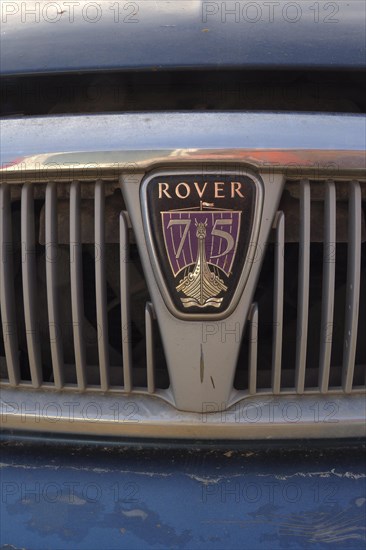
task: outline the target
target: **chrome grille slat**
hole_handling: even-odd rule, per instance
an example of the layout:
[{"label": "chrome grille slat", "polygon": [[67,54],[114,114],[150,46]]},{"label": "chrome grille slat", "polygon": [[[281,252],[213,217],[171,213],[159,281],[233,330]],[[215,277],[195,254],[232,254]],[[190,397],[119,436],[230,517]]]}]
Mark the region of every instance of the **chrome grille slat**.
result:
[{"label": "chrome grille slat", "polygon": [[274,226],[276,234],[275,241],[274,281],[273,328],[272,370],[272,388],[274,395],[279,394],[281,386],[281,366],[282,350],[283,328],[283,310],[284,288],[284,256],[285,234],[285,218],[283,212],[278,212],[276,216]]},{"label": "chrome grille slat", "polygon": [[1,276],[0,281],[1,313],[2,326],[5,352],[9,382],[12,386],[16,386],[20,380],[20,374],[17,327],[16,321],[14,279],[13,272],[12,228],[11,221],[11,202],[10,189],[8,185],[4,184],[0,186],[0,210],[1,214],[0,227],[0,241],[1,245],[0,272]]},{"label": "chrome grille slat", "polygon": [[81,197],[80,182],[75,181],[71,184],[70,191],[70,280],[74,347],[76,372],[78,387],[80,390],[84,390],[87,384],[86,373],[86,358],[85,343],[83,335],[84,315],[83,282],[81,227],[80,205]]},{"label": "chrome grille slat", "polygon": [[296,392],[299,394],[303,393],[305,385],[306,356],[307,352],[308,317],[309,309],[309,289],[310,267],[310,184],[308,180],[302,180],[300,184],[300,232],[299,255],[298,308],[296,347],[296,376],[295,380]]},{"label": "chrome grille slat", "polygon": [[38,388],[42,383],[42,364],[40,339],[37,314],[37,298],[35,232],[34,207],[34,195],[33,184],[25,183],[22,189],[21,202],[21,225],[22,259],[23,298],[28,357],[32,383],[33,387]]},{"label": "chrome grille slat", "polygon": [[328,390],[331,359],[333,328],[335,281],[336,252],[335,248],[336,244],[336,193],[334,181],[327,181],[325,185],[325,199],[324,208],[325,212],[324,219],[324,239],[323,262],[322,310],[321,325],[320,355],[319,374],[319,384],[320,390],[323,394]]},{"label": "chrome grille slat", "polygon": [[104,260],[105,238],[105,217],[104,213],[105,205],[104,184],[101,180],[97,180],[95,187],[95,265],[96,289],[96,302],[97,320],[100,381],[101,387],[103,391],[109,390],[109,361],[108,338],[107,296],[107,292]]},{"label": "chrome grille slat", "polygon": [[123,371],[124,383],[124,388],[126,392],[131,392],[133,387],[132,370],[131,334],[130,305],[129,280],[129,248],[128,225],[127,219],[123,211],[120,214],[120,282],[121,304],[121,316],[122,338]]},{"label": "chrome grille slat", "polygon": [[359,182],[353,180],[350,187],[349,204],[349,222],[348,245],[347,276],[347,288],[346,299],[344,348],[342,382],[343,388],[346,393],[351,393],[354,374],[356,350],[359,309],[361,262],[361,191]]},{"label": "chrome grille slat", "polygon": [[249,316],[249,327],[250,325],[249,334],[249,381],[248,379],[249,387],[249,394],[252,395],[256,394],[257,390],[257,372],[258,350],[258,305],[253,303]]},{"label": "chrome grille slat", "polygon": [[58,275],[57,268],[58,246],[57,198],[57,186],[55,182],[50,182],[47,186],[46,190],[45,207],[45,226],[46,248],[46,275],[47,297],[50,343],[54,381],[56,389],[60,389],[64,386],[63,365],[63,353],[61,332],[62,328],[60,320],[58,298]]},{"label": "chrome grille slat", "polygon": [[154,314],[153,309],[152,303],[148,302],[145,308],[145,315],[146,337],[146,353],[147,375],[147,389],[150,394],[154,393],[156,388],[155,383],[155,373],[154,350],[153,325]]}]

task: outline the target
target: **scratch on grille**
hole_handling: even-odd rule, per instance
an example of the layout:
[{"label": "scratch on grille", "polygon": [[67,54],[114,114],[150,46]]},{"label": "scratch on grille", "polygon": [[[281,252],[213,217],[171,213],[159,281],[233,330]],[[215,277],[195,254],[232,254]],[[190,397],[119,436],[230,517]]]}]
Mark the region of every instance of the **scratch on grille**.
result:
[{"label": "scratch on grille", "polygon": [[200,365],[200,379],[201,383],[203,383],[204,375],[204,362],[203,347],[201,343],[201,348]]}]

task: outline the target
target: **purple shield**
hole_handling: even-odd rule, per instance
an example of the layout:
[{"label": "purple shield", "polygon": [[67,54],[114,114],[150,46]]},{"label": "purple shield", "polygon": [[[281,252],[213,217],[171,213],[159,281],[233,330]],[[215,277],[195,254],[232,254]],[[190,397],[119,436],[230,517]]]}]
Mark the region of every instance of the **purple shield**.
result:
[{"label": "purple shield", "polygon": [[229,277],[236,254],[241,220],[241,211],[215,210],[192,210],[190,211],[175,211],[161,212],[165,246],[172,271],[174,276],[187,267],[196,263],[198,254],[198,234],[200,230],[202,239],[202,227],[204,232],[204,248],[207,262],[223,271]]}]

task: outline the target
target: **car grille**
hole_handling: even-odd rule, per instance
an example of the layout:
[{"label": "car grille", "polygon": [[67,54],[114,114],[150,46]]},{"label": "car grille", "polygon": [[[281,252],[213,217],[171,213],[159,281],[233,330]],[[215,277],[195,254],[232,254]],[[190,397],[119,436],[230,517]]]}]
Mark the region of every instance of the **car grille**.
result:
[{"label": "car grille", "polygon": [[[49,183],[34,195],[34,184],[29,183],[17,188],[3,183],[0,187],[1,207],[2,269],[1,302],[2,330],[1,336],[2,381],[13,387],[24,385],[74,389],[130,392],[134,389],[151,392],[168,386],[168,375],[153,309],[141,271],[141,266],[126,210],[110,212],[105,206],[105,187],[109,188],[110,197],[124,207],[122,197],[114,198],[119,194],[118,183],[98,181],[91,183],[94,188],[94,199],[83,200],[85,210],[91,201],[94,207],[93,234],[86,237],[95,243],[84,244],[82,225],[82,183],[63,184]],[[249,396],[264,391],[278,394],[283,391],[301,394],[307,389],[324,393],[330,389],[351,392],[365,387],[366,345],[361,336],[366,326],[366,271],[364,202],[366,185],[357,181],[344,182],[304,180],[288,182],[274,220],[270,242],[266,251],[258,251],[264,258],[237,369],[235,386]],[[139,301],[131,284],[130,263],[135,277],[140,275]],[[118,228],[119,243],[107,243],[106,232]],[[143,313],[145,325],[136,336],[137,326],[141,327]],[[286,229],[286,209],[291,225]],[[133,356],[143,350],[143,360]],[[59,226],[62,232],[62,244],[58,239]],[[147,302],[141,304],[143,294]],[[114,277],[107,277],[112,270]],[[109,216],[107,229],[106,212]],[[130,247],[134,248],[131,259]]]},{"label": "car grille", "polygon": [[[0,363],[2,392],[15,389],[32,401],[32,393],[39,399],[51,391],[64,395],[72,392],[108,403],[126,396],[148,411],[146,397],[151,396],[155,407],[166,407],[159,422],[167,423],[175,402],[159,326],[141,264],[140,254],[118,178],[102,177],[93,179],[56,180],[40,183],[30,178],[24,183],[0,183],[1,301]],[[261,399],[288,398],[299,402],[307,396],[336,396],[345,400],[350,394],[364,399],[366,362],[366,274],[366,182],[344,176],[336,179],[291,177],[286,180],[267,245],[255,251],[253,266],[258,262],[256,285],[244,331],[232,388],[234,396],[230,405]],[[241,339],[240,328],[222,325],[222,339]],[[61,430],[70,431],[63,423]],[[182,412],[183,424],[188,421]]]}]

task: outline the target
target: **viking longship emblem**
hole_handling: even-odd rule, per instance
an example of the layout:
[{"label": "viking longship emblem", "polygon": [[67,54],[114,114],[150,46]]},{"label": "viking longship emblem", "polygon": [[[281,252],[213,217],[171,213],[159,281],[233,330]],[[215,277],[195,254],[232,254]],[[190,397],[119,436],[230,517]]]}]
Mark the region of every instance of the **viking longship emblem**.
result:
[{"label": "viking longship emblem", "polygon": [[228,288],[224,281],[230,278],[237,249],[241,220],[241,211],[215,208],[213,203],[206,203],[201,201],[199,206],[195,208],[175,210],[165,212],[161,212],[165,245],[171,269],[177,283],[176,288],[184,308],[200,308],[211,307],[220,308],[224,295]]}]

